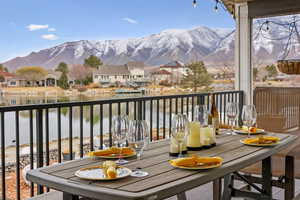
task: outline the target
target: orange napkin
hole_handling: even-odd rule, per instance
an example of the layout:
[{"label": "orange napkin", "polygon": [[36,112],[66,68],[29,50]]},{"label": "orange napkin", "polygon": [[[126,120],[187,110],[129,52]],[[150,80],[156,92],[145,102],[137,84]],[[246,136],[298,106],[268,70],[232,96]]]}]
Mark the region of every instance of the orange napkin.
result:
[{"label": "orange napkin", "polygon": [[100,150],[91,152],[90,151],[88,155],[91,156],[108,156],[114,154],[119,154],[121,151],[122,155],[130,155],[134,154],[134,150],[132,148],[126,147],[122,148],[116,147],[111,147],[111,148],[103,150]]},{"label": "orange napkin", "polygon": [[245,139],[244,142],[248,144],[270,144],[278,142],[280,139],[280,138],[272,136],[259,136],[261,137],[249,138]]},{"label": "orange napkin", "polygon": [[184,158],[180,158],[169,161],[172,162],[170,163],[176,166],[189,167],[194,167],[202,165],[210,165],[222,163],[223,159],[219,157],[201,157],[196,155],[192,155],[194,156]]}]

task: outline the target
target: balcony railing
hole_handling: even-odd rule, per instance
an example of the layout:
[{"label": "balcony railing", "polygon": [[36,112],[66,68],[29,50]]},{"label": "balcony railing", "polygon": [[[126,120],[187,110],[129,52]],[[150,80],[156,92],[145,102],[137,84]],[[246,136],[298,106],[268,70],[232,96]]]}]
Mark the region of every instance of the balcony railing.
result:
[{"label": "balcony railing", "polygon": [[[43,193],[44,189],[42,186],[36,186],[31,183],[29,188],[25,190],[23,186],[21,191],[21,182],[22,180],[21,171],[27,163],[30,169],[49,165],[54,162],[63,162],[62,152],[67,150],[69,159],[74,159],[74,151],[81,159],[87,151],[92,151],[96,148],[102,149],[106,146],[111,146],[113,142],[111,133],[112,119],[114,115],[126,114],[132,119],[143,119],[148,121],[151,135],[151,140],[157,140],[170,137],[172,122],[172,113],[185,113],[189,111],[194,118],[194,105],[203,104],[209,105],[209,97],[210,93],[194,94],[127,98],[80,102],[74,102],[32,105],[27,105],[0,107],[1,153],[1,173],[2,199],[23,199],[27,196]],[[231,101],[238,102],[241,108],[243,104],[243,91],[214,92],[220,115],[220,123],[226,123],[225,110],[226,102]],[[15,191],[8,191],[9,187],[7,183],[8,173],[15,173]],[[29,150],[28,155],[21,154],[20,151],[26,145]]]}]

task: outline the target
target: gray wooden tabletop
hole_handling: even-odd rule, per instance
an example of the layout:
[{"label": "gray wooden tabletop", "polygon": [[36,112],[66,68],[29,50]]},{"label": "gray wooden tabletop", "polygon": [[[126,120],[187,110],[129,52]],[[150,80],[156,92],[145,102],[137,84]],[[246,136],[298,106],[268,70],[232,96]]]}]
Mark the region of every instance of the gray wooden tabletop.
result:
[{"label": "gray wooden tabletop", "polygon": [[296,139],[296,136],[285,134],[268,134],[275,135],[281,138],[281,143],[273,147],[259,147],[247,146],[240,143],[241,139],[247,137],[240,135],[230,135],[222,134],[217,137],[217,146],[213,148],[189,153],[197,154],[201,156],[219,156],[223,158],[224,162],[222,166],[218,168],[207,170],[199,170],[195,171],[179,169],[172,167],[167,161],[171,159],[168,154],[169,146],[168,141],[162,141],[151,144],[148,149],[144,153],[142,160],[138,161],[134,158],[130,159],[129,163],[124,166],[133,169],[140,167],[145,171],[149,172],[149,176],[141,178],[129,177],[114,181],[88,181],[77,178],[74,174],[78,169],[93,166],[101,165],[102,160],[93,160],[89,158],[82,159],[59,164],[48,167],[32,170],[27,173],[27,178],[32,182],[67,193],[102,200],[120,200],[145,199],[150,200],[163,199],[191,189],[224,176],[227,174],[237,171],[266,158],[276,153],[285,148]]}]

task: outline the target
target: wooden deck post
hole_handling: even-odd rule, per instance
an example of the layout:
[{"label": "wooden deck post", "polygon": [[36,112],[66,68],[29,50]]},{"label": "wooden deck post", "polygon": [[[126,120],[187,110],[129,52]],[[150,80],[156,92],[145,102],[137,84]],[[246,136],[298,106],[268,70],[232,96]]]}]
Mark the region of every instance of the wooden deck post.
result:
[{"label": "wooden deck post", "polygon": [[236,18],[235,53],[235,89],[239,90],[243,90],[245,93],[245,104],[253,104],[253,89],[252,85],[253,79],[252,62],[251,58],[252,42],[252,18],[249,17],[249,12],[248,3],[243,3],[239,4],[236,4]]}]

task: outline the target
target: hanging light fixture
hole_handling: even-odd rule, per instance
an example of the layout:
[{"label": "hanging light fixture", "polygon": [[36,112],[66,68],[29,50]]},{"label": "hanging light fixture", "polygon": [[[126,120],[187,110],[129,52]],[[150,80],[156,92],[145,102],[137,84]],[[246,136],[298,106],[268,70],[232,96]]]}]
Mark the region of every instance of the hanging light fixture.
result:
[{"label": "hanging light fixture", "polygon": [[197,5],[197,1],[195,0],[193,0],[193,3],[192,4],[195,9]]},{"label": "hanging light fixture", "polygon": [[216,0],[216,3],[214,8],[215,12],[218,12],[218,8],[219,0]]},{"label": "hanging light fixture", "polygon": [[266,30],[269,31],[269,21],[267,19],[266,24]]}]

